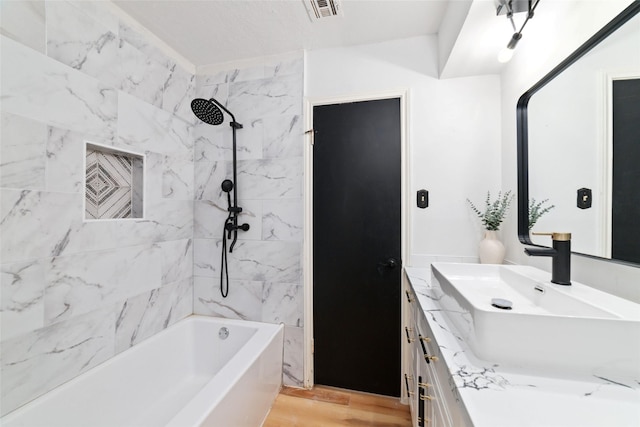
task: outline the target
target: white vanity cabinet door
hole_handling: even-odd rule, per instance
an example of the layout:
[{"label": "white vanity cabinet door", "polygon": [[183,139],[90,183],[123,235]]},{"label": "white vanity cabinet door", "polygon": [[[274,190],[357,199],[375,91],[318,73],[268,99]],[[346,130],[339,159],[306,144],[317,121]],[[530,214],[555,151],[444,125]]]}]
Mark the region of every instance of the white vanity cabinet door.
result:
[{"label": "white vanity cabinet door", "polygon": [[417,360],[418,390],[419,397],[418,406],[423,402],[427,419],[423,426],[440,427],[446,427],[453,426],[448,410],[441,383],[443,378],[439,373],[441,365],[446,369],[446,367],[439,354],[438,348],[434,341],[422,312],[416,314],[417,346],[416,358]]},{"label": "white vanity cabinet door", "polygon": [[433,427],[450,427],[452,424],[442,397],[439,381],[432,366],[433,362],[428,363],[422,354],[422,349],[419,349],[420,354],[416,354],[423,357],[417,358],[418,392],[418,416],[420,420],[422,412],[424,415],[424,422],[417,425],[420,427],[424,426]]},{"label": "white vanity cabinet door", "polygon": [[404,290],[403,301],[405,308],[404,312],[403,341],[409,353],[407,358],[409,362],[405,369],[404,385],[408,394],[412,418],[412,426],[417,427],[430,426],[447,427],[451,425],[444,405],[440,396],[437,374],[432,366],[437,358],[432,356],[433,351],[423,325],[424,319],[424,314],[419,304],[412,288],[409,286]]},{"label": "white vanity cabinet door", "polygon": [[414,346],[417,381],[416,406],[416,411],[417,427],[433,426],[434,414],[434,408],[432,396],[433,395],[432,384],[432,373],[425,368],[425,363],[423,360],[422,351],[419,345]]},{"label": "white vanity cabinet door", "polygon": [[408,397],[414,427],[463,427],[472,425],[465,413],[459,406],[459,400],[454,397],[456,391],[449,372],[428,322],[412,287],[407,281],[403,285],[403,328],[402,332],[405,367],[403,386]]},{"label": "white vanity cabinet door", "polygon": [[418,426],[417,415],[418,408],[417,391],[417,385],[416,366],[414,358],[412,354],[410,365],[408,371],[404,375],[404,386],[406,390],[408,396],[410,408],[412,419],[412,426]]},{"label": "white vanity cabinet door", "polygon": [[412,426],[418,427],[418,407],[417,384],[415,350],[416,331],[415,318],[417,301],[413,290],[407,281],[404,281],[402,300],[403,304],[403,328],[402,332],[403,352],[405,360],[405,369],[403,383],[409,402],[412,418]]},{"label": "white vanity cabinet door", "polygon": [[426,354],[422,360],[429,360],[428,367],[431,371],[434,385],[434,392],[436,396],[436,405],[440,410],[440,414],[436,413],[434,422],[443,423],[434,425],[438,425],[461,427],[473,425],[468,417],[467,413],[461,406],[460,398],[456,398],[457,390],[454,384],[449,370],[443,358],[433,333],[422,310],[415,310],[414,314],[415,318],[418,343],[423,342],[425,347],[420,349]]}]

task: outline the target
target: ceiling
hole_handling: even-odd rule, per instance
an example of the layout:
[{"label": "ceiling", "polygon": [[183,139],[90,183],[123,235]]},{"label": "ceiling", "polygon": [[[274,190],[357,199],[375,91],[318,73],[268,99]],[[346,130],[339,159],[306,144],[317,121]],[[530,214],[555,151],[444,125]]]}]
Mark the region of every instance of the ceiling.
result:
[{"label": "ceiling", "polygon": [[315,49],[363,44],[437,33],[444,16],[449,0],[342,0],[344,17],[333,17],[311,22],[303,0],[202,0],[198,1],[180,0],[119,0],[114,3],[193,64],[199,66],[235,61],[264,56],[275,55],[302,49]]}]

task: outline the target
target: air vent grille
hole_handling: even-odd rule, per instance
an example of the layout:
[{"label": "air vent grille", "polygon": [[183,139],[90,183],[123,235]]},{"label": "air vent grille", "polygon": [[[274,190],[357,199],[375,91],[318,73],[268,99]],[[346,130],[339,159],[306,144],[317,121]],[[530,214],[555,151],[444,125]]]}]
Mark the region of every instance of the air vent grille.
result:
[{"label": "air vent grille", "polygon": [[327,18],[338,16],[343,16],[342,5],[339,0],[306,0],[305,4],[309,13],[309,15],[312,21]]}]

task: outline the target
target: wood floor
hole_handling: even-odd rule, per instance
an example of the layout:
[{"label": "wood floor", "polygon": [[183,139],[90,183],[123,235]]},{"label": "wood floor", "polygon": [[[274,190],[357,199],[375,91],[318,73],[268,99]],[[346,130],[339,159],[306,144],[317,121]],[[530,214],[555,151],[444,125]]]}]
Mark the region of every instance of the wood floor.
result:
[{"label": "wood floor", "polygon": [[265,422],[263,427],[277,427],[300,426],[308,427],[357,426],[388,427],[411,427],[411,418],[408,406],[400,404],[399,399],[322,386],[317,386],[310,390],[284,387],[278,396]]}]

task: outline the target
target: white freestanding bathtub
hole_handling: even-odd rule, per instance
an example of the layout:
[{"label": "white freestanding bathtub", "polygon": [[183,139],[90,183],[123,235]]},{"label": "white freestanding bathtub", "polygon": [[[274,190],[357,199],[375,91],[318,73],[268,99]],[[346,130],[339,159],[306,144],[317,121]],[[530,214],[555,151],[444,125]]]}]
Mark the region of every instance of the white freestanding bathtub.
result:
[{"label": "white freestanding bathtub", "polygon": [[[200,316],[190,316],[152,337],[3,417],[0,422],[3,427],[149,427],[154,426],[189,427],[193,426],[256,427],[262,424],[281,386],[283,343],[283,326]],[[229,335],[224,340],[225,328]]]}]

